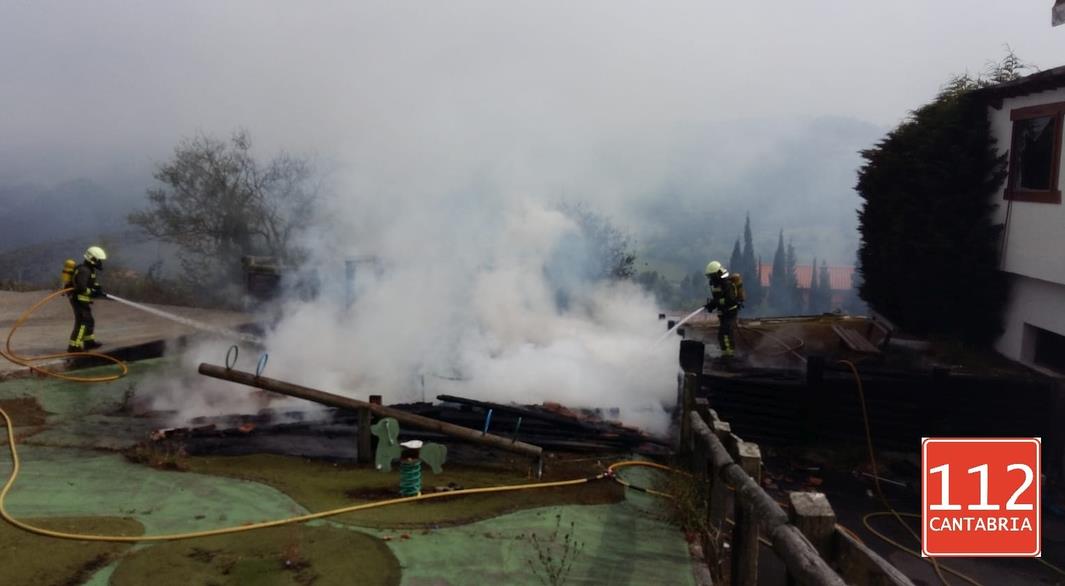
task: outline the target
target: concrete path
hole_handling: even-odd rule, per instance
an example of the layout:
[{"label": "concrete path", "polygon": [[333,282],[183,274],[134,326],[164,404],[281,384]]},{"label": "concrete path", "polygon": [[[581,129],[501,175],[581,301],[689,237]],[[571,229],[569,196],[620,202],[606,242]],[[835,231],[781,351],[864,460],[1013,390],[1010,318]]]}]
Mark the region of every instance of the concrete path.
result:
[{"label": "concrete path", "polygon": [[[96,338],[105,345],[99,351],[106,353],[121,348],[135,346],[162,340],[172,340],[199,332],[195,329],[107,300],[95,301],[93,310],[96,323]],[[72,311],[66,298],[57,298],[40,309],[16,333],[12,341],[12,349],[21,356],[45,355],[65,351],[73,323]],[[23,312],[51,292],[47,291],[15,292],[0,291],[0,348],[4,344],[11,327]],[[251,321],[250,316],[238,312],[160,305],[153,305],[155,308],[216,326],[234,328]],[[0,358],[0,380],[27,370]]]}]

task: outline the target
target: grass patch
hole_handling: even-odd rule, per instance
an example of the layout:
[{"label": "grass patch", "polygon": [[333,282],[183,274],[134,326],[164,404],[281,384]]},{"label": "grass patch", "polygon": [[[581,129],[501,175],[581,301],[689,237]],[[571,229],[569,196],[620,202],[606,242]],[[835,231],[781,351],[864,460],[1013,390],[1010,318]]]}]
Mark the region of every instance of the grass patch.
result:
[{"label": "grass patch", "polygon": [[714,583],[727,583],[725,563],[730,551],[723,547],[728,537],[721,527],[715,527],[709,520],[709,481],[693,476],[674,474],[661,477],[654,485],[657,490],[670,494],[674,497],[668,500],[668,521],[682,530],[689,542],[701,543],[706,559],[711,561],[709,568]]},{"label": "grass patch", "polygon": [[[386,473],[363,467],[286,456],[260,454],[234,457],[189,457],[184,460],[187,471],[256,481],[280,490],[311,511],[319,511],[379,500],[386,495],[398,498],[399,474],[396,469]],[[461,496],[385,507],[337,516],[335,520],[361,526],[385,528],[412,528],[463,524],[522,509],[554,505],[615,503],[624,499],[624,492],[615,482],[599,481],[581,485],[493,494]],[[434,476],[426,467],[423,471],[423,492],[430,492],[434,487],[451,485],[466,488],[532,483],[524,474],[506,470],[445,464],[443,473]],[[590,468],[583,475],[567,470],[566,480],[597,472]]]},{"label": "grass patch", "polygon": [[118,586],[152,584],[213,584],[302,585],[313,584],[317,586],[357,584],[364,585],[399,585],[401,571],[398,561],[383,541],[356,531],[329,526],[294,525],[233,534],[164,543],[138,550],[124,558],[111,577],[111,584]]},{"label": "grass patch", "polygon": [[[84,583],[94,572],[110,563],[130,548],[132,544],[75,541],[45,537],[26,532],[0,521],[0,557],[9,562],[4,565],[3,582],[7,584],[72,585]],[[141,535],[144,527],[134,519],[115,517],[63,517],[59,518],[25,519],[26,523],[53,530],[80,533],[112,535]]]}]

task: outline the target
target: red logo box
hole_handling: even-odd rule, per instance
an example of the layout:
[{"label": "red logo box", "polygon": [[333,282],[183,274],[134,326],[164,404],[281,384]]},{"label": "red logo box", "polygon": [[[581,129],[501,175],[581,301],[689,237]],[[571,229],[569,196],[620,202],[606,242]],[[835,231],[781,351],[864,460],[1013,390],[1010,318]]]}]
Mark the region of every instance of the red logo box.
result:
[{"label": "red logo box", "polygon": [[930,557],[1039,557],[1041,553],[1041,438],[922,438],[922,556]]}]

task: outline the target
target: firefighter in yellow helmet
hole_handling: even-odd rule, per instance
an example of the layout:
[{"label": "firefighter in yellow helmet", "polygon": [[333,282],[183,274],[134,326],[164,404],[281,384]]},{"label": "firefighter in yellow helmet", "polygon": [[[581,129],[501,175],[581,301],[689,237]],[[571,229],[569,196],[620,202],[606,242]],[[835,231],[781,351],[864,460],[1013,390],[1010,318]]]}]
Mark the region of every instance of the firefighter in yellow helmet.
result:
[{"label": "firefighter in yellow helmet", "polygon": [[98,246],[90,246],[84,254],[84,262],[74,268],[70,284],[71,290],[68,294],[74,315],[74,326],[67,350],[69,352],[81,352],[100,347],[100,343],[95,340],[94,333],[94,320],[91,306],[94,299],[105,296],[97,278],[97,272],[103,270],[103,263],[107,257],[105,251]]},{"label": "firefighter in yellow helmet", "polygon": [[707,264],[705,274],[708,279],[711,296],[708,300],[705,307],[708,313],[712,313],[716,308],[719,318],[718,339],[722,358],[727,361],[732,359],[735,354],[735,341],[734,334],[738,313],[742,306],[742,295],[739,290],[736,280],[730,278],[729,273],[721,263],[715,260]]}]

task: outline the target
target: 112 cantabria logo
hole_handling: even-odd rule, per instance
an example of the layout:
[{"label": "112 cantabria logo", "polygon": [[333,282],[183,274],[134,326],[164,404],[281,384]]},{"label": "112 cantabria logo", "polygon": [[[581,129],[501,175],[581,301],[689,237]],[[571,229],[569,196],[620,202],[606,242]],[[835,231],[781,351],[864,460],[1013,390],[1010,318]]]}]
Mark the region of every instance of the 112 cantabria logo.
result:
[{"label": "112 cantabria logo", "polygon": [[1000,557],[1037,557],[1041,555],[1040,438],[924,438],[922,442],[922,555],[936,557],[995,556]]}]

